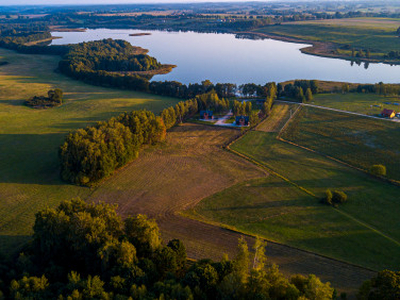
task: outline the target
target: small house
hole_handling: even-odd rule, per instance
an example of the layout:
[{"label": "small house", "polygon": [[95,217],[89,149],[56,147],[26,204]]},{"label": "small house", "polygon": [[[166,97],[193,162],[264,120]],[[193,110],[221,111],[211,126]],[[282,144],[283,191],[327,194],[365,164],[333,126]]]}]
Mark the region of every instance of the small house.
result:
[{"label": "small house", "polygon": [[239,126],[249,126],[249,117],[247,116],[236,116],[235,120],[235,124]]},{"label": "small house", "polygon": [[213,119],[213,112],[208,110],[201,110],[200,113],[200,119],[208,120],[209,119]]},{"label": "small house", "polygon": [[383,109],[382,113],[381,111],[381,116],[384,117],[390,118],[390,119],[395,117],[396,113],[394,110],[387,109]]}]

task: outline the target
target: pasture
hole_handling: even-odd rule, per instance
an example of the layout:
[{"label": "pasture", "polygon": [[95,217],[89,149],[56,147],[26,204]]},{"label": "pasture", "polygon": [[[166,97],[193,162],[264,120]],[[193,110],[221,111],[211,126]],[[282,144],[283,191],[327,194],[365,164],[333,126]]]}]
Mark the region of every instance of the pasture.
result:
[{"label": "pasture", "polygon": [[[15,249],[31,235],[35,212],[43,208],[56,206],[61,200],[79,197],[85,199],[92,193],[91,189],[66,184],[59,179],[58,148],[69,131],[84,127],[97,121],[104,120],[125,111],[146,108],[157,113],[164,108],[176,103],[177,99],[92,86],[76,81],[55,72],[60,58],[56,56],[30,55],[19,54],[13,51],[0,49],[0,59],[10,63],[0,67],[0,150],[0,239],[0,251],[10,252]],[[58,87],[64,91],[65,104],[57,108],[37,110],[24,106],[23,103],[26,99],[35,95],[46,95],[47,91]]]},{"label": "pasture", "polygon": [[369,170],[372,165],[379,164],[384,164],[387,168],[388,177],[396,180],[400,180],[400,155],[398,151],[400,147],[400,123],[374,119],[310,107],[303,107],[282,135],[283,138],[319,152],[333,157],[365,170]]},{"label": "pasture", "polygon": [[352,18],[348,19],[340,19],[309,21],[304,21],[285,23],[278,26],[268,26],[254,31],[267,34],[272,34],[280,36],[286,36],[308,41],[326,42],[344,45],[349,45],[357,49],[370,49],[373,54],[380,54],[387,53],[392,50],[396,50],[400,48],[400,39],[396,36],[396,31],[399,26],[399,19],[374,18]]},{"label": "pasture", "polygon": [[[231,146],[232,149],[241,153],[283,176],[295,185],[274,177],[246,182],[225,190],[204,200],[191,211],[194,217],[205,220],[229,225],[241,231],[262,236],[283,243],[377,270],[385,268],[397,269],[400,262],[392,259],[400,252],[400,226],[398,226],[397,217],[400,211],[400,203],[396,201],[400,188],[391,184],[375,179],[364,173],[345,166],[317,154],[277,140],[276,133],[251,131]],[[346,191],[350,201],[337,209],[319,204],[327,188]],[[310,191],[315,197],[308,195],[294,185]],[[324,143],[323,138],[313,137],[314,140]],[[314,126],[323,131],[320,124]]]},{"label": "pasture", "polygon": [[379,115],[384,108],[391,109],[396,111],[400,111],[400,105],[395,105],[394,103],[400,104],[400,98],[397,96],[391,96],[383,97],[385,96],[369,93],[349,93],[345,94],[339,93],[327,93],[325,94],[320,94],[314,95],[314,100],[313,98],[312,104],[343,110],[360,113],[368,115]]},{"label": "pasture", "polygon": [[257,131],[272,132],[279,132],[281,129],[298,107],[298,104],[293,104],[281,102],[276,101],[273,106],[271,110],[270,116],[266,118],[266,120],[260,123],[256,128]]}]

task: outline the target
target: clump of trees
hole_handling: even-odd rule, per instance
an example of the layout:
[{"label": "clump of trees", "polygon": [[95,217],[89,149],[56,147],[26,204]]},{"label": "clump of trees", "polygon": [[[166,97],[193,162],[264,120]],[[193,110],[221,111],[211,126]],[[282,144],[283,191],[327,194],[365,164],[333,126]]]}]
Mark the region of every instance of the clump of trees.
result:
[{"label": "clump of trees", "polygon": [[25,105],[36,108],[49,108],[62,105],[63,101],[63,92],[62,90],[57,88],[58,89],[48,91],[48,97],[42,96],[35,96],[25,101]]},{"label": "clump of trees", "polygon": [[375,176],[386,176],[386,167],[384,165],[378,164],[379,165],[375,165],[371,166],[370,171],[371,174]]},{"label": "clump of trees", "polygon": [[378,272],[378,274],[370,280],[365,281],[358,291],[357,299],[364,300],[370,300],[393,299],[400,299],[400,272],[398,271],[383,270],[383,271]]},{"label": "clump of trees", "polygon": [[346,203],[348,199],[347,195],[342,191],[336,190],[332,191],[329,189],[328,189],[325,194],[325,197],[320,201],[323,203],[332,206],[336,207],[341,204]]},{"label": "clump of trees", "polygon": [[281,94],[283,96],[296,99],[300,102],[305,102],[310,101],[313,99],[313,95],[317,94],[319,93],[319,89],[318,82],[315,80],[295,80],[294,84],[290,83],[285,85]]},{"label": "clump of trees", "polygon": [[33,239],[19,256],[7,262],[0,262],[0,295],[8,299],[245,299],[333,299],[334,290],[329,283],[323,283],[314,275],[297,275],[287,278],[280,272],[277,266],[268,263],[265,253],[265,242],[257,240],[254,246],[255,257],[252,262],[247,244],[244,239],[240,239],[236,257],[232,261],[227,257],[217,262],[207,259],[200,260],[188,267],[186,249],[182,242],[176,239],[163,244],[157,223],[143,215],[130,216],[123,221],[116,212],[116,206],[105,204],[88,204],[81,200],[64,201],[55,209],[47,208],[36,214]]},{"label": "clump of trees", "polygon": [[76,184],[83,185],[91,185],[112,174],[114,170],[124,165],[138,156],[139,150],[142,145],[149,144],[153,144],[163,141],[166,136],[166,128],[162,118],[155,116],[152,112],[146,111],[135,111],[123,114],[106,122],[100,122],[93,126],[77,130],[69,134],[60,149],[59,154],[61,165],[61,176],[63,180]]}]

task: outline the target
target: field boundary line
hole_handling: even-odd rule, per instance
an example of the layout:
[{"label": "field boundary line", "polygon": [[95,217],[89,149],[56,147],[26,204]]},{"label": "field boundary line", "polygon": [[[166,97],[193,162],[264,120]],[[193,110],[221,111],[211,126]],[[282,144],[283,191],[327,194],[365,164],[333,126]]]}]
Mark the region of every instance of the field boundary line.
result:
[{"label": "field boundary line", "polygon": [[[274,171],[268,166],[264,165],[249,157],[241,153],[236,151],[229,148],[228,150],[237,155],[267,170],[269,173],[278,177],[304,192],[313,197],[316,199],[319,199],[316,195],[307,189],[293,182],[289,179],[278,173]],[[338,209],[335,210],[357,223],[366,228],[381,236],[386,239],[394,243],[399,246],[400,246],[400,242],[399,242],[385,234],[379,230],[371,226],[342,211]]]},{"label": "field boundary line", "polygon": [[200,215],[193,209],[191,214],[186,211],[181,211],[177,213],[183,217],[213,226],[219,227],[225,230],[233,232],[247,237],[254,238],[260,238],[267,242],[266,248],[268,248],[268,243],[270,243],[291,249],[301,252],[321,257],[337,262],[355,267],[366,270],[376,273],[378,271],[373,269],[355,264],[354,263],[332,257],[309,250],[299,248],[286,244],[255,234],[245,231],[237,229],[236,227],[206,219]]},{"label": "field boundary line", "polygon": [[338,209],[337,210],[338,212],[343,215],[349,218],[363,226],[367,228],[391,241],[399,246],[400,246],[400,242],[394,239],[375,228],[355,218],[349,214]]},{"label": "field boundary line", "polygon": [[302,105],[299,105],[296,109],[294,113],[292,115],[282,127],[277,136],[279,139],[280,137],[289,125],[290,123],[295,117],[299,112],[301,109]]},{"label": "field boundary line", "polygon": [[281,137],[281,136],[290,124],[287,123],[291,120],[287,120],[289,121],[285,124],[286,128],[283,128],[276,138],[276,139],[280,141],[291,145],[302,149],[322,156],[330,160],[348,167],[361,172],[371,177],[372,178],[380,180],[400,187],[400,182],[392,179],[387,178],[380,176],[375,176],[369,173],[368,170],[358,167],[346,162],[334,157],[330,156],[326,154],[301,145],[294,142]]}]

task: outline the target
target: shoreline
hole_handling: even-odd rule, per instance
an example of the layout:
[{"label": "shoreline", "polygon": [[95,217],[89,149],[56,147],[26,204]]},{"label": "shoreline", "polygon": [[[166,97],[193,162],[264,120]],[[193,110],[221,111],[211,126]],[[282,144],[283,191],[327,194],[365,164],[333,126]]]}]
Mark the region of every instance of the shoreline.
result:
[{"label": "shoreline", "polygon": [[331,43],[325,42],[314,41],[291,37],[272,34],[260,33],[258,32],[246,31],[244,32],[234,32],[234,34],[241,35],[239,34],[259,36],[263,38],[267,38],[280,41],[296,43],[305,44],[311,44],[311,46],[306,47],[299,49],[302,53],[316,56],[320,57],[340,59],[356,62],[365,63],[379,63],[391,65],[400,65],[400,60],[388,60],[373,58],[362,58],[362,59],[339,54],[333,53],[338,47],[338,44]]}]

